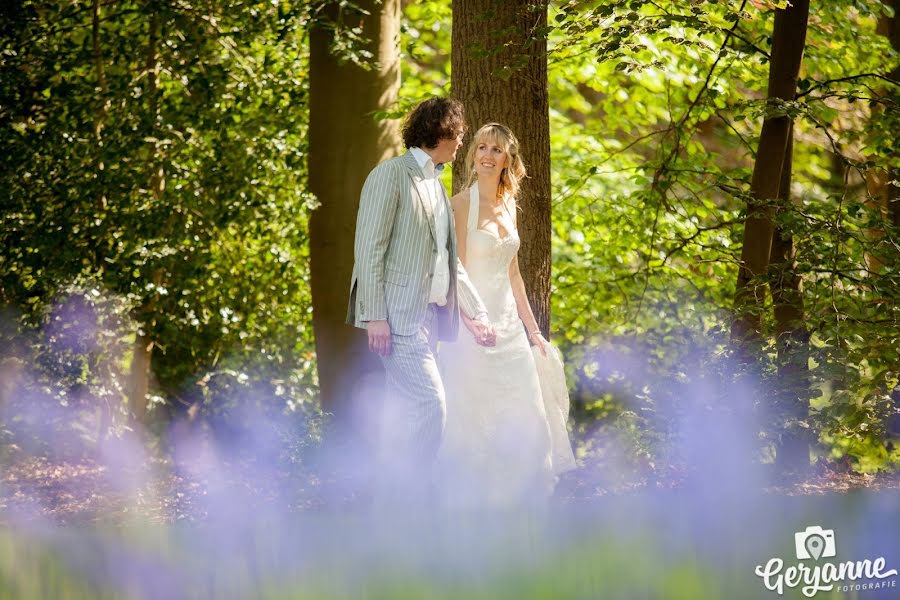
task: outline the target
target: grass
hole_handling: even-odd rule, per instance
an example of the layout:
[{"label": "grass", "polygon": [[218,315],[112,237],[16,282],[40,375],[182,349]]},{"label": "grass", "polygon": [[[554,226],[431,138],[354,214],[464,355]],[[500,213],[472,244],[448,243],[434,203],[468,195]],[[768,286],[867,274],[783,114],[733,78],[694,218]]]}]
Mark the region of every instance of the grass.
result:
[{"label": "grass", "polygon": [[[618,498],[593,507],[541,512],[514,512],[435,514],[391,519],[364,514],[263,515],[250,508],[225,519],[185,525],[60,528],[34,522],[21,522],[0,532],[0,599],[96,600],[153,598],[216,599],[241,598],[320,600],[368,599],[379,600],[580,600],[603,598],[694,600],[776,598],[752,571],[774,555],[793,565],[793,533],[817,522],[835,528],[840,550],[836,561],[887,556],[888,567],[900,567],[897,540],[878,533],[878,523],[896,523],[900,507],[892,498],[835,496],[815,499],[755,498],[743,505],[722,505],[714,510],[701,498],[670,496],[658,499]],[[893,598],[900,588],[881,592],[821,592],[816,598]],[[799,589],[787,589],[784,598],[804,598]]]}]

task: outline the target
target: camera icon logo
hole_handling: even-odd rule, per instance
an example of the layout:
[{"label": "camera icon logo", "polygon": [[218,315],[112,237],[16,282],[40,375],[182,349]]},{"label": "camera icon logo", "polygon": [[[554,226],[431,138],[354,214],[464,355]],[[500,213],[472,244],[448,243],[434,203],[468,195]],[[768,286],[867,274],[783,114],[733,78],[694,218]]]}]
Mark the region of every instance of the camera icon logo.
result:
[{"label": "camera icon logo", "polygon": [[805,560],[812,559],[817,561],[820,558],[834,557],[836,553],[834,530],[824,530],[819,526],[810,526],[804,531],[795,533],[795,546],[797,558],[801,560]]}]

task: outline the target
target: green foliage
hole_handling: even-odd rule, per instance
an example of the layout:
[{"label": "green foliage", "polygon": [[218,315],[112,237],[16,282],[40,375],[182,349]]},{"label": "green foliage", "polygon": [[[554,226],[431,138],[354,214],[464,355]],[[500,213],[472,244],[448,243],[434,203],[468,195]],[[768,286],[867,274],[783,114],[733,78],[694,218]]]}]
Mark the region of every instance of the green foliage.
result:
[{"label": "green foliage", "polygon": [[[5,14],[0,91],[0,143],[6,149],[0,179],[5,190],[2,213],[0,271],[1,303],[19,308],[23,329],[39,324],[68,284],[86,279],[128,309],[114,331],[117,340],[142,333],[154,344],[153,373],[167,409],[195,402],[198,381],[232,363],[240,363],[247,377],[290,379],[291,402],[309,402],[314,379],[305,220],[311,199],[306,190],[307,4],[236,1],[223,3],[103,2],[97,27],[93,27],[91,3],[25,2]],[[131,352],[104,342],[104,352],[127,356]],[[111,401],[121,405],[123,384],[120,380]],[[39,343],[33,350],[38,357],[47,350]]]},{"label": "green foliage", "polygon": [[95,281],[78,281],[62,288],[35,324],[26,319],[5,321],[4,341],[8,344],[3,361],[5,395],[5,431],[9,437],[6,444],[14,441],[37,452],[77,456],[83,449],[112,432],[121,430],[127,426],[127,414],[122,401],[134,331],[130,316],[131,306],[122,298],[105,295]]},{"label": "green foliage", "polygon": [[[702,380],[708,369],[691,370],[692,355],[722,355],[729,343],[718,332],[728,329],[741,239],[743,212],[762,114],[772,110],[764,105],[773,12],[747,2],[646,3],[617,1],[594,4],[563,2],[551,15],[551,104],[554,189],[554,327],[567,350],[583,414],[615,414],[616,397],[623,415],[638,415],[644,429],[664,434],[687,400],[677,392],[680,380]],[[875,32],[875,20],[887,9],[879,2],[839,2],[813,7],[799,99],[780,109],[795,117],[794,211],[778,216],[784,230],[795,238],[797,270],[803,278],[807,329],[814,334],[809,388],[796,391],[796,398],[816,397],[828,381],[844,389],[852,407],[825,394],[800,426],[823,433],[823,443],[842,453],[835,440],[857,440],[850,451],[868,469],[897,462],[883,449],[890,438],[884,426],[897,409],[888,399],[898,374],[897,232],[866,199],[862,183],[867,172],[898,166],[892,140],[896,137],[897,98],[875,95],[878,77],[898,61],[886,38]],[[662,383],[647,393],[639,382],[620,381],[615,363],[637,349],[646,378]],[[762,362],[751,369],[763,384],[779,388],[773,339],[759,351]],[[772,405],[767,441],[798,424]],[[834,163],[840,159],[850,172],[846,182],[835,183]],[[873,272],[865,264],[873,254],[886,266]],[[597,364],[598,348],[613,367]]]},{"label": "green foliage", "polygon": [[[782,3],[761,1],[611,2],[552,3],[548,28],[553,208],[553,331],[567,358],[579,433],[588,436],[607,425],[626,441],[636,461],[663,455],[689,402],[686,389],[708,378],[727,385],[752,375],[774,389],[786,389],[781,373],[786,362],[809,367],[804,380],[789,389],[792,399],[812,402],[809,415],[798,418],[781,399],[766,406],[762,451],[793,429],[811,432],[821,456],[851,455],[860,469],[873,470],[897,464],[890,423],[896,418],[900,318],[897,229],[872,195],[873,176],[897,172],[898,87],[883,79],[900,60],[875,24],[892,10],[879,0],[841,0],[813,5],[797,97],[791,102],[765,103],[774,8]],[[251,389],[288,414],[304,414],[315,398],[306,219],[312,200],[306,191],[307,29],[313,21],[337,33],[334,50],[350,61],[365,65],[364,34],[355,24],[365,12],[353,3],[157,3],[132,0],[103,6],[96,32],[90,3],[26,2],[4,10],[0,54],[0,141],[7,152],[1,167],[0,303],[17,311],[16,325],[1,334],[14,355],[67,390],[87,385],[109,401],[111,426],[125,426],[123,396],[137,333],[154,342],[154,365],[160,413],[196,403],[214,416],[236,410]],[[743,372],[728,372],[730,324],[745,210],[762,117],[789,114],[796,125],[791,209],[777,214],[780,232],[793,238],[810,349],[779,354],[770,300],[766,306],[765,337]],[[449,92],[451,4],[428,1],[405,5],[400,34],[402,87],[399,102],[375,116],[397,119],[422,97]],[[65,298],[89,298],[95,289],[100,295],[91,310],[114,329],[95,351],[58,351],[43,333]]]}]

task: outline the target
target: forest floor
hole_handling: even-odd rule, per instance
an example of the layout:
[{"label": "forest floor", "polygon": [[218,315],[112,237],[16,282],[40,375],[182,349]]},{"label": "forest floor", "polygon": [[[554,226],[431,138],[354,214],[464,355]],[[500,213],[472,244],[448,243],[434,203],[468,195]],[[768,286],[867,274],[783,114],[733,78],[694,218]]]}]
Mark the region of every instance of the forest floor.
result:
[{"label": "forest floor", "polygon": [[[336,482],[324,482],[311,475],[285,470],[274,470],[262,475],[251,462],[237,465],[215,481],[177,473],[167,458],[150,459],[136,469],[124,472],[91,459],[53,460],[15,452],[0,462],[0,525],[12,519],[45,520],[58,524],[123,523],[136,522],[165,523],[202,520],[208,515],[211,486],[238,492],[256,505],[266,505],[299,512],[337,505],[352,507],[367,502],[347,490],[353,487]],[[853,471],[847,463],[818,464],[804,478],[771,486],[762,491],[769,494],[792,495],[816,495],[864,490],[900,489],[900,473],[861,474]],[[563,502],[589,501],[608,495],[627,494],[656,489],[674,489],[682,485],[683,476],[671,469],[666,475],[646,471],[625,481],[599,483],[584,468],[565,474],[557,487],[556,498]]]}]

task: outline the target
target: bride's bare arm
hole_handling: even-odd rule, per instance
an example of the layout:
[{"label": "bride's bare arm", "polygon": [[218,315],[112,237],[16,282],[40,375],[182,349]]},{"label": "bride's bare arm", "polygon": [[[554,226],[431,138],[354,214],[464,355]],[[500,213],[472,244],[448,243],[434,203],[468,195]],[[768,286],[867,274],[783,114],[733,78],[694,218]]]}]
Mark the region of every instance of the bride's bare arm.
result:
[{"label": "bride's bare arm", "polygon": [[525,285],[519,269],[518,260],[516,256],[511,262],[509,269],[509,276],[513,294],[515,299],[518,315],[524,324],[528,333],[528,338],[530,342],[538,346],[543,354],[547,354],[544,346],[547,342],[544,339],[540,331],[527,297]]},{"label": "bride's bare arm", "polygon": [[457,277],[462,321],[472,334],[480,345],[493,346],[496,342],[496,333],[488,321],[488,315],[485,307],[475,288],[471,283],[465,270],[468,210],[467,193],[462,192],[451,198],[451,206],[453,214],[457,243]]},{"label": "bride's bare arm", "polygon": [[[541,333],[529,302],[527,296],[525,285],[520,270],[517,257],[516,255],[510,263],[509,272],[510,283],[515,300],[518,315],[525,326],[528,333],[528,338],[531,343],[538,346],[542,354],[546,355],[546,342]],[[513,225],[517,227],[517,220],[515,216],[515,209],[511,213],[513,220]]]}]

